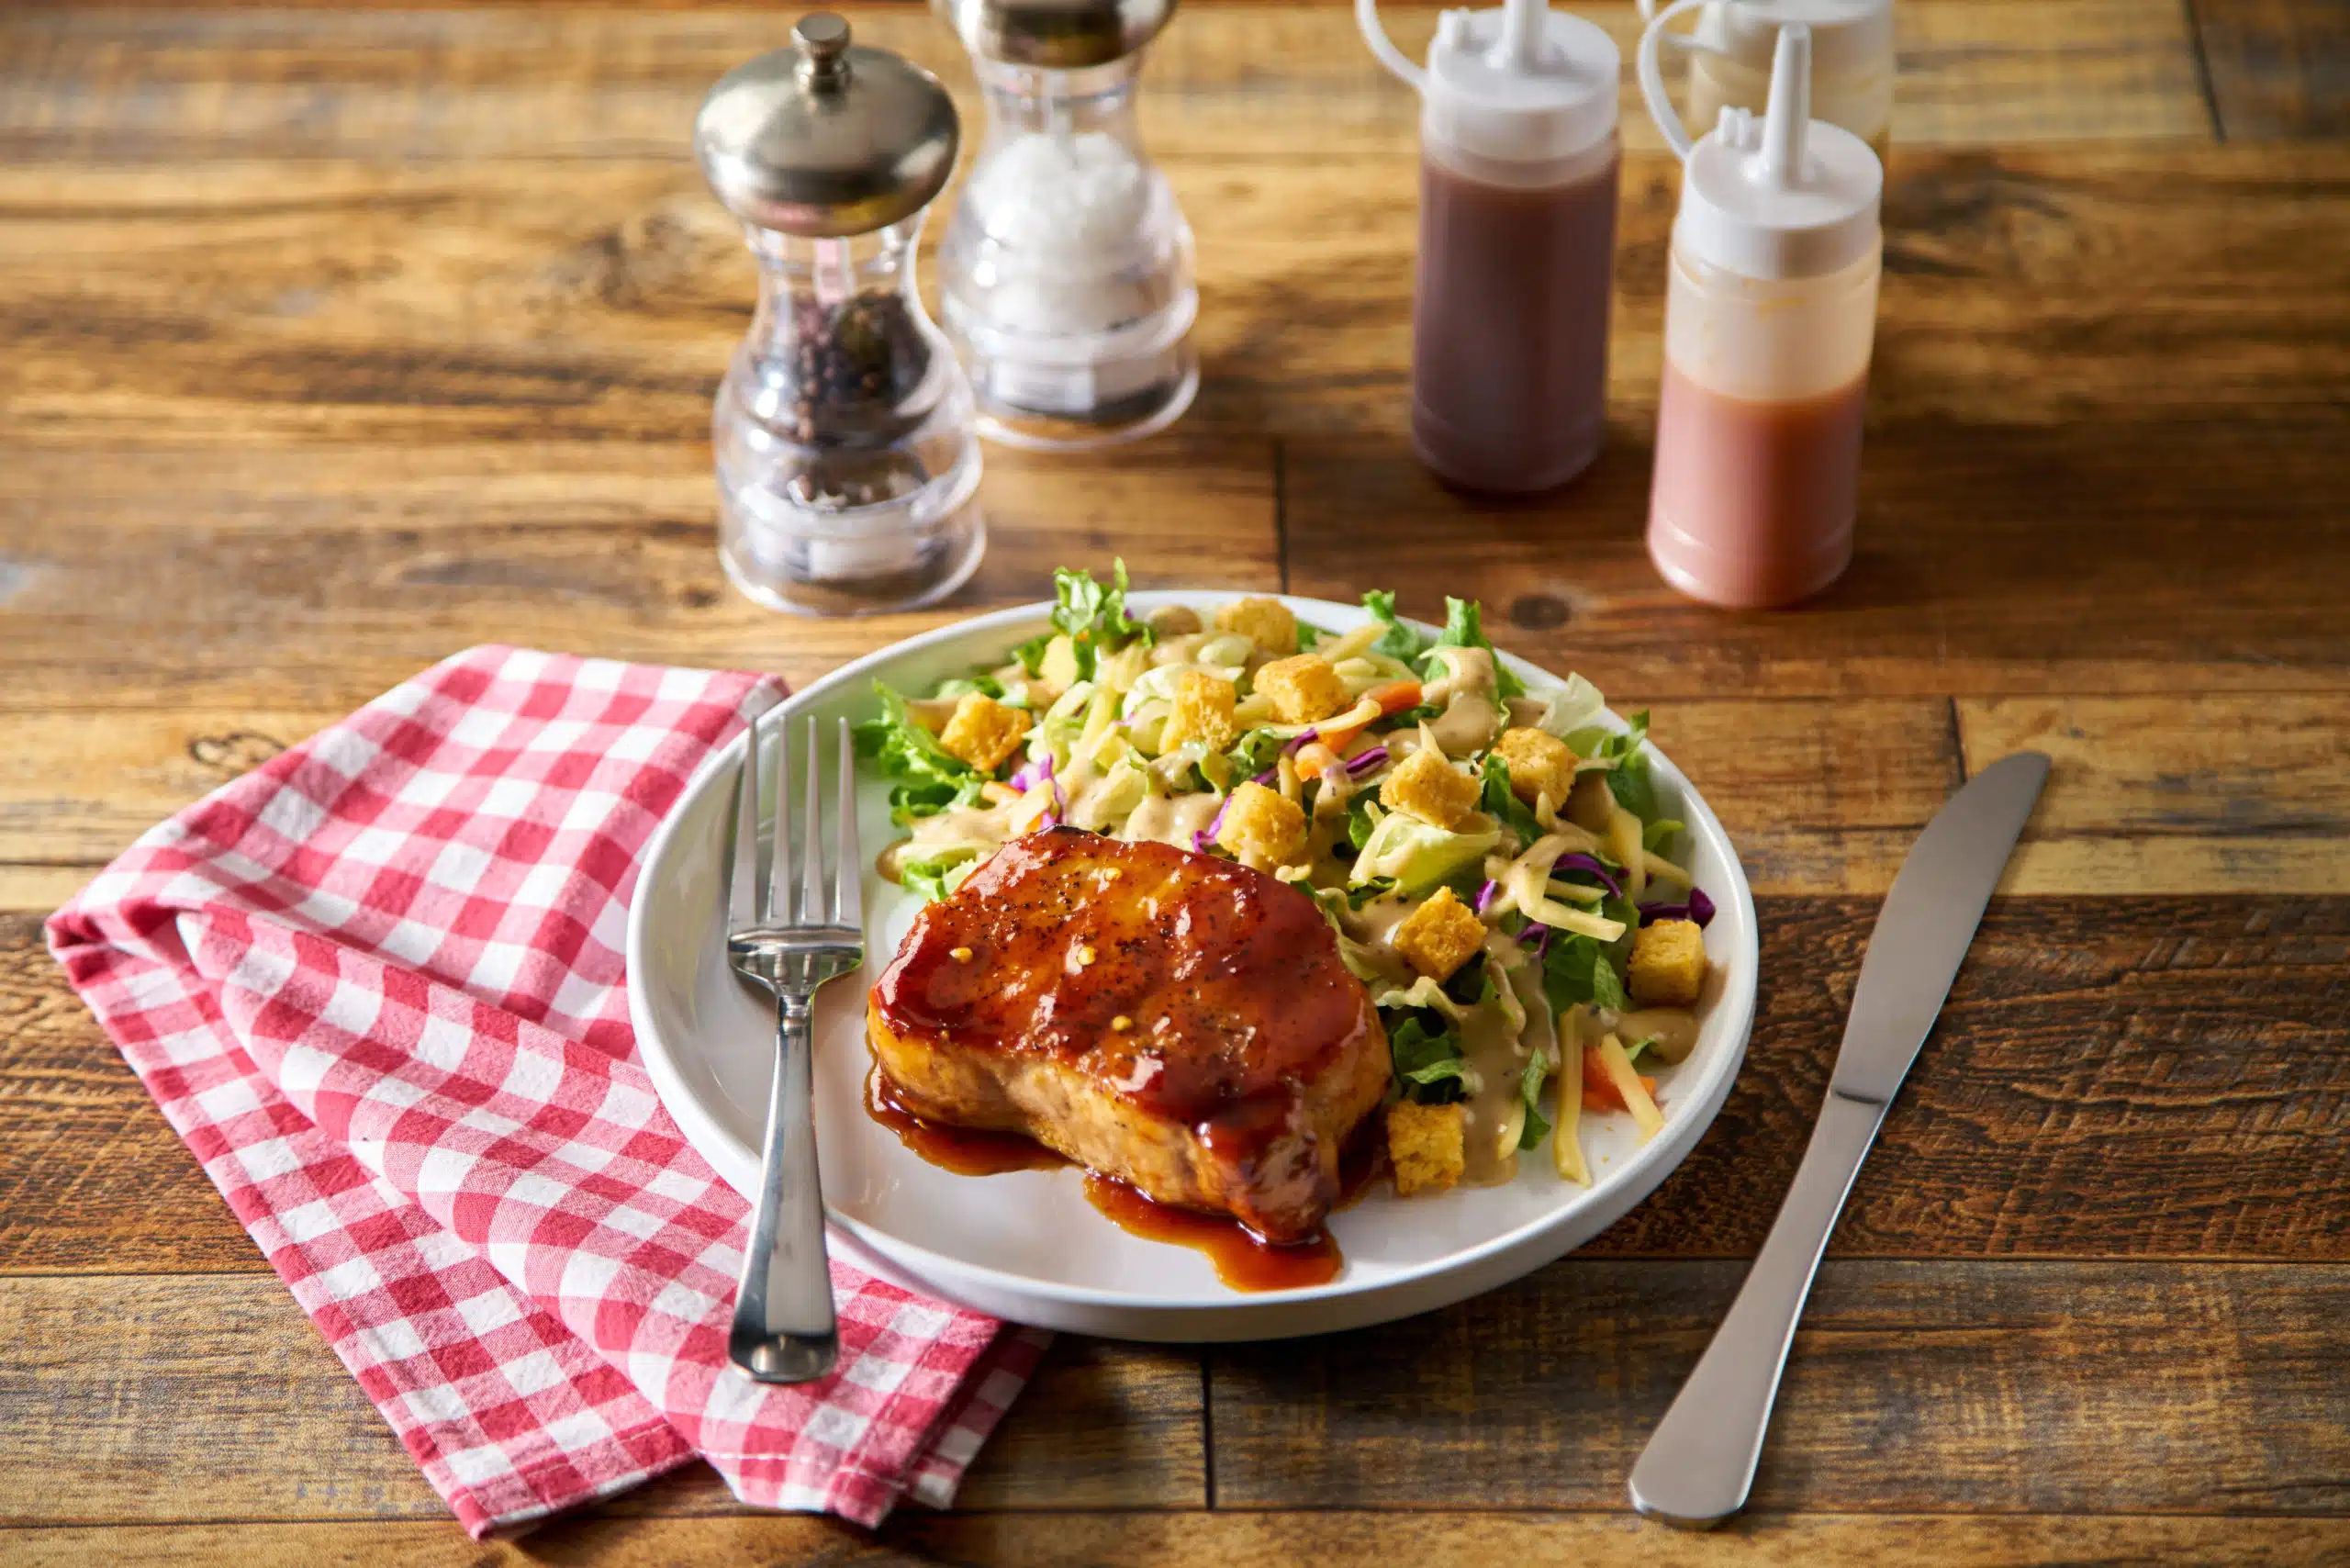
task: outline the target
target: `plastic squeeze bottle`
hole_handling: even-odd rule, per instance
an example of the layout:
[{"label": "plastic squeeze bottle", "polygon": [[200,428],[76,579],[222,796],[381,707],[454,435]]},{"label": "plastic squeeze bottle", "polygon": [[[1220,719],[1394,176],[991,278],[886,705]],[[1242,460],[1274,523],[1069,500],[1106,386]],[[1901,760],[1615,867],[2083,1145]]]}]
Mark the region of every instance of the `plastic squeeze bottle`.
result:
[{"label": "plastic squeeze bottle", "polygon": [[[1724,106],[1764,112],[1777,34],[1783,26],[1802,22],[1811,33],[1811,115],[1862,137],[1883,160],[1888,155],[1896,70],[1893,0],[1706,0],[1694,34],[1662,34],[1663,47],[1687,54],[1687,120],[1701,132],[1711,128]],[[1643,22],[1653,17],[1655,0],[1638,0]]]},{"label": "plastic squeeze bottle", "polygon": [[1862,431],[1880,265],[1882,165],[1860,137],[1808,117],[1808,30],[1798,23],[1779,31],[1765,116],[1732,106],[1693,145],[1665,98],[1656,46],[1664,21],[1702,0],[1681,0],[1653,20],[1641,39],[1638,72],[1651,114],[1686,167],[1670,249],[1662,371],[1648,539],[1651,555],[1666,580],[1693,598],[1729,607],[1757,608],[1792,603],[1824,589],[1844,572],[1852,554]]},{"label": "plastic squeeze bottle", "polygon": [[1467,488],[1528,493],[1561,484],[1586,469],[1600,449],[1605,425],[1606,352],[1620,155],[1617,130],[1618,50],[1601,28],[1532,0],[1511,0],[1501,9],[1444,11],[1424,68],[1407,60],[1382,31],[1373,0],[1357,0],[1357,21],[1376,57],[1422,95],[1422,200],[1415,301],[1411,428],[1416,452],[1440,476]]}]

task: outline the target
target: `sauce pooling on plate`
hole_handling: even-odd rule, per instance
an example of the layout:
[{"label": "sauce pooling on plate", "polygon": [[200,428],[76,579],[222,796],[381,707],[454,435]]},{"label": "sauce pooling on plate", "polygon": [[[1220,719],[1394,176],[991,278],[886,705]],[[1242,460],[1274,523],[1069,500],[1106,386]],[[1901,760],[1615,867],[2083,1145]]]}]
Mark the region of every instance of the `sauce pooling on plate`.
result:
[{"label": "sauce pooling on plate", "polygon": [[[1089,1172],[1084,1179],[1087,1198],[1105,1217],[1131,1234],[1150,1240],[1192,1247],[1211,1260],[1221,1281],[1234,1290],[1255,1292],[1303,1288],[1329,1282],[1343,1269],[1343,1256],[1326,1228],[1302,1243],[1279,1245],[1263,1240],[1231,1217],[1211,1215],[1158,1204],[1114,1179]],[[866,1106],[869,1117],[896,1135],[903,1146],[930,1163],[959,1175],[977,1176],[1066,1167],[1069,1160],[1023,1135],[947,1126],[925,1121],[906,1108],[878,1071],[867,1078]],[[1342,1163],[1341,1193],[1335,1206],[1343,1209],[1360,1198],[1377,1173],[1380,1147],[1375,1139],[1362,1138],[1348,1150]]]},{"label": "sauce pooling on plate", "polygon": [[878,1070],[867,1075],[866,1108],[872,1120],[895,1133],[901,1144],[932,1164],[963,1176],[984,1176],[1019,1170],[1057,1169],[1071,1163],[1064,1157],[1022,1134],[960,1126],[925,1121],[907,1108]]}]

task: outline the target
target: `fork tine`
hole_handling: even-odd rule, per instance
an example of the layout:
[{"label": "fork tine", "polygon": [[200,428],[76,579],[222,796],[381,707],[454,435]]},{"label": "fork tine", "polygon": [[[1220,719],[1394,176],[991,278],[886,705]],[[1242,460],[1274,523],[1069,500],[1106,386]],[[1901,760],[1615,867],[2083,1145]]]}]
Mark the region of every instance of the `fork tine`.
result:
[{"label": "fork tine", "polygon": [[771,815],[773,846],[770,869],[760,920],[769,925],[789,924],[792,917],[789,890],[792,862],[789,809],[791,798],[789,722],[787,717],[778,722],[776,786]]},{"label": "fork tine", "polygon": [[852,739],[846,716],[838,719],[839,776],[837,845],[833,896],[833,922],[836,925],[862,930],[861,894],[862,860],[858,839]]},{"label": "fork tine", "polygon": [[824,920],[826,907],[822,829],[821,749],[815,718],[811,714],[806,721],[804,732],[807,753],[805,784],[803,852],[805,859],[800,897],[795,924],[813,925]]},{"label": "fork tine", "polygon": [[744,762],[738,779],[733,854],[728,886],[728,924],[730,932],[742,930],[756,924],[755,900],[758,890],[757,872],[758,778],[763,713],[753,715],[747,734]]}]

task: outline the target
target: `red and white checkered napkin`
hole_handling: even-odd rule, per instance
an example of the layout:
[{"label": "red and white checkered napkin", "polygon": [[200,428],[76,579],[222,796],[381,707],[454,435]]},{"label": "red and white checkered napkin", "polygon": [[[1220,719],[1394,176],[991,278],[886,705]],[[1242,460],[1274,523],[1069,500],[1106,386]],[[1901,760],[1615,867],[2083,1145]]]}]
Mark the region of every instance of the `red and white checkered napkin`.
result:
[{"label": "red and white checkered napkin", "polygon": [[940,1505],[1035,1363],[1045,1337],[921,1298],[834,1263],[844,1350],[833,1378],[800,1389],[755,1385],[731,1369],[724,1352],[746,1205],[684,1141],[635,1061],[623,986],[622,929],[640,851],[698,765],[780,690],[771,679],[481,647],[446,661],[150,832],[49,924],[50,948],[241,1221],[465,1527],[476,1536],[632,1485],[699,1452],[746,1502],[877,1522],[902,1495]]}]

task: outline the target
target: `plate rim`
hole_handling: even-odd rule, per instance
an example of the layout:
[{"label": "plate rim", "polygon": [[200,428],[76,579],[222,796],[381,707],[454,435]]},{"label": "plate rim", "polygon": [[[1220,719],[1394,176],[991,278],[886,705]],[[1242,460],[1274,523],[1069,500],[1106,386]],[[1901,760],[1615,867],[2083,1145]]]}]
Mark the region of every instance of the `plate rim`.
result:
[{"label": "plate rim", "polygon": [[[1600,1229],[1639,1204],[1684,1161],[1713,1122],[1743,1065],[1759,998],[1759,933],[1750,881],[1731,839],[1695,783],[1651,740],[1645,747],[1678,787],[1688,827],[1717,838],[1735,882],[1731,902],[1740,914],[1738,958],[1748,983],[1718,998],[1729,1044],[1718,1081],[1692,1097],[1684,1146],[1662,1160],[1646,1145],[1620,1168],[1583,1191],[1580,1201],[1552,1209],[1472,1246],[1407,1268],[1375,1282],[1348,1282],[1345,1274],[1321,1284],[1265,1292],[1232,1292],[1229,1302],[1201,1302],[1059,1282],[948,1256],[879,1229],[826,1202],[827,1223],[895,1271],[916,1277],[930,1290],[954,1294],[946,1281],[968,1279],[1002,1296],[1039,1296],[1073,1306],[1185,1317],[1312,1305],[1421,1290],[1441,1276],[1474,1271],[1620,1196],[1624,1204]],[[638,985],[629,985],[627,1000],[638,1053],[667,1113],[723,1182],[734,1183],[704,1146],[713,1144],[756,1168],[760,1151],[743,1146],[704,1109],[672,1060]],[[766,711],[795,712],[869,675],[875,668],[979,632],[1045,623],[1054,605],[1033,601],[958,619],[886,644],[782,697]],[[667,857],[689,809],[721,773],[734,773],[750,734],[747,726],[704,759],[667,808],[640,862],[625,933],[625,970],[632,979],[648,949],[649,902],[643,888]],[[1290,594],[1253,594],[1243,588],[1174,588],[1132,590],[1127,603],[1145,610],[1166,604],[1209,606],[1247,598],[1274,598],[1296,613],[1348,630],[1369,616],[1364,606]],[[1555,687],[1563,678],[1496,644],[1496,650],[1513,672]],[[1610,729],[1628,727],[1611,706],[1602,719]],[[1405,623],[1432,633],[1442,629],[1404,616]],[[1585,1243],[1563,1246],[1554,1258]]]}]

